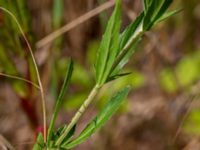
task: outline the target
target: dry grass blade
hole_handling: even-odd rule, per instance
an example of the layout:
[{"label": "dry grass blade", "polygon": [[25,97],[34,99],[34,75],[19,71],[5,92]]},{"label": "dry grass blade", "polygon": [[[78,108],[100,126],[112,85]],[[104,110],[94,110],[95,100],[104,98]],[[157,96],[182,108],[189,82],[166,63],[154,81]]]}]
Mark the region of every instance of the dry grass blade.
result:
[{"label": "dry grass blade", "polygon": [[1,134],[0,136],[0,149],[3,148],[1,149],[15,150],[15,148],[4,138]]},{"label": "dry grass blade", "polygon": [[40,90],[40,89],[39,85],[36,84],[24,78],[23,78],[16,76],[6,74],[2,73],[0,73],[0,76],[7,77],[8,78],[20,80],[30,84],[36,88]]},{"label": "dry grass blade", "polygon": [[30,53],[34,66],[36,72],[38,83],[40,88],[41,96],[42,103],[43,117],[44,137],[44,141],[46,144],[47,138],[47,128],[46,113],[46,104],[44,94],[44,92],[40,76],[36,61],[34,56],[33,51],[29,43],[28,39],[27,39],[21,26],[14,14],[8,10],[2,7],[0,7],[0,11],[1,10],[5,12],[11,16],[12,18],[16,23],[26,43],[28,47],[28,49]]},{"label": "dry grass blade", "polygon": [[113,1],[109,1],[92,10],[88,12],[76,19],[65,25],[59,29],[48,35],[36,43],[36,47],[38,48],[42,48],[42,47],[56,39],[58,37],[70,30],[74,28],[82,23],[95,16],[107,9],[108,9],[114,6],[115,2]]}]

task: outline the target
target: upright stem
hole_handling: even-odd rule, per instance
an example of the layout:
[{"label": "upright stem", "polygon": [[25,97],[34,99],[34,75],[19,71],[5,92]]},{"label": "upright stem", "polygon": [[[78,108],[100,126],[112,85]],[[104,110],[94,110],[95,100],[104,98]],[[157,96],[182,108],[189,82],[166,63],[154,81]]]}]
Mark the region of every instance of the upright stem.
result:
[{"label": "upright stem", "polygon": [[43,114],[43,120],[44,136],[44,143],[48,142],[47,141],[47,128],[46,113],[46,104],[45,100],[44,91],[41,80],[38,67],[37,66],[37,65],[32,49],[28,41],[28,40],[25,35],[22,29],[20,24],[17,19],[14,15],[13,13],[6,9],[2,7],[0,7],[0,9],[7,13],[13,18],[17,25],[24,39],[25,40],[28,47],[29,53],[30,51],[31,56],[34,66],[36,73],[37,78],[40,89],[41,95],[42,106]]},{"label": "upright stem", "polygon": [[67,127],[64,132],[58,139],[59,140],[57,140],[55,145],[57,146],[60,145],[69,132],[78,121],[89,105],[93,100],[97,94],[100,88],[100,87],[101,86],[98,85],[94,86],[94,87],[90,93],[88,97],[84,102],[76,113]]}]

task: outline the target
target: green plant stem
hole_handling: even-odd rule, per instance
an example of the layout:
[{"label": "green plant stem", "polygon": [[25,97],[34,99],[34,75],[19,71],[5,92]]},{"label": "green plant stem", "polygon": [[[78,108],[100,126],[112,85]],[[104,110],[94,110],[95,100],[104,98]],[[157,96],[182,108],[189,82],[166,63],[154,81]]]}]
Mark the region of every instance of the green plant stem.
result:
[{"label": "green plant stem", "polygon": [[34,66],[36,73],[37,78],[40,89],[41,96],[42,106],[43,116],[43,120],[44,136],[44,143],[48,142],[47,141],[47,128],[46,113],[46,103],[44,93],[44,91],[41,80],[38,67],[34,56],[33,51],[29,43],[28,39],[27,39],[21,26],[14,14],[8,10],[2,7],[0,7],[0,9],[9,14],[13,19],[16,23],[26,43],[28,47],[28,49],[30,53]]},{"label": "green plant stem", "polygon": [[[55,145],[58,146],[60,145],[69,132],[78,121],[89,105],[97,94],[100,88],[100,87],[101,86],[98,85],[94,86],[94,87],[90,93],[88,97],[81,106],[77,112],[74,116],[64,132],[63,133],[58,139],[59,140],[57,140]],[[121,54],[118,56],[114,64],[113,65],[111,70],[112,70],[118,65],[121,60],[127,53],[130,48],[135,41],[145,33],[142,30],[142,26],[140,26],[135,34],[125,46],[122,50]]]},{"label": "green plant stem", "polygon": [[63,133],[58,139],[59,140],[57,140],[55,145],[58,146],[60,145],[69,132],[78,121],[89,105],[94,99],[100,89],[100,86],[99,85],[95,85],[91,92],[90,93],[88,97],[84,102],[76,113],[67,127]]}]

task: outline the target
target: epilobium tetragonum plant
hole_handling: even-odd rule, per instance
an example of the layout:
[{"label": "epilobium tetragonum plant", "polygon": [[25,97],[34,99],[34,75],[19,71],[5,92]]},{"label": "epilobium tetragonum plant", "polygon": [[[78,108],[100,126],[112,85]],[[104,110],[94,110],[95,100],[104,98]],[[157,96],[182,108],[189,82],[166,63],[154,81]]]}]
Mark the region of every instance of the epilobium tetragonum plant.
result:
[{"label": "epilobium tetragonum plant", "polygon": [[[124,65],[128,62],[135,51],[144,34],[159,22],[169,17],[178,12],[179,11],[166,12],[173,0],[143,0],[144,9],[134,21],[120,34],[121,20],[121,0],[116,0],[115,8],[112,15],[109,20],[98,51],[95,67],[96,75],[96,83],[87,98],[80,107],[72,119],[69,124],[63,126],[58,129],[55,129],[55,124],[59,109],[63,99],[64,94],[68,87],[73,70],[73,65],[72,61],[70,61],[67,72],[61,91],[57,100],[52,118],[46,135],[39,134],[35,145],[34,146],[33,150],[41,150],[46,149],[51,150],[55,149],[60,150],[70,149],[74,147],[88,139],[92,134],[102,127],[117,110],[120,106],[127,95],[129,91],[129,87],[126,87],[120,91],[115,94],[104,107],[91,122],[89,122],[85,128],[78,136],[74,138],[73,136],[75,132],[76,125],[82,115],[88,107],[103,86],[110,81],[114,80],[120,77],[127,75],[129,73],[123,73],[123,69]],[[37,71],[37,65],[36,68]]]}]

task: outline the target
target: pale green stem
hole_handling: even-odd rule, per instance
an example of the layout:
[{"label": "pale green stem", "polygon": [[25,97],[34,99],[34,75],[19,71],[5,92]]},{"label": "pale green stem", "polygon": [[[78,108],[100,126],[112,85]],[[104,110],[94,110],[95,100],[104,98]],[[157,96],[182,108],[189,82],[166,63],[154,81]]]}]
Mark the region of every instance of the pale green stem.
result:
[{"label": "pale green stem", "polygon": [[42,106],[43,114],[43,120],[44,136],[44,143],[48,142],[47,141],[47,128],[46,113],[46,104],[44,94],[44,92],[40,76],[36,61],[31,47],[29,43],[27,38],[26,37],[20,24],[14,14],[8,10],[2,7],[0,7],[0,9],[7,13],[13,18],[17,25],[24,39],[25,40],[29,50],[34,66],[36,73],[37,78],[40,89],[41,95]]},{"label": "pale green stem", "polygon": [[76,113],[67,127],[63,133],[58,139],[59,140],[57,140],[55,145],[58,146],[59,146],[70,131],[73,127],[78,121],[82,115],[88,107],[89,105],[94,99],[98,92],[100,88],[100,87],[101,86],[98,85],[94,86],[94,87],[90,93],[88,97],[84,102]]}]

